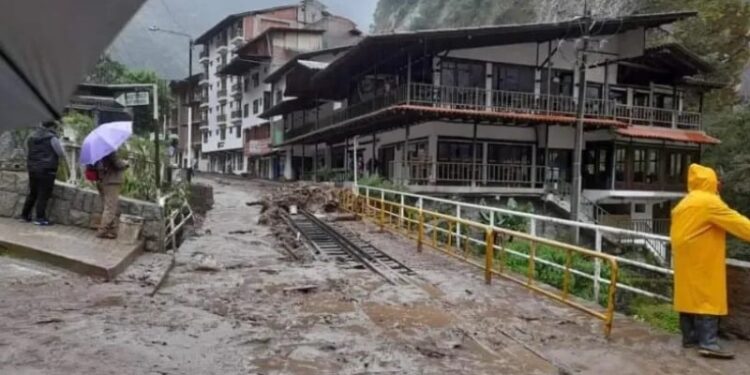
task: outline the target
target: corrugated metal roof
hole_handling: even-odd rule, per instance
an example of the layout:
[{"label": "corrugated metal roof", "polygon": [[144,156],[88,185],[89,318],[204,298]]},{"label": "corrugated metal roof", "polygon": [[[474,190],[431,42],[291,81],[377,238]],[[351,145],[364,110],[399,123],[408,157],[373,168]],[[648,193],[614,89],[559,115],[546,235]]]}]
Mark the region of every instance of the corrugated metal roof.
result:
[{"label": "corrugated metal roof", "polygon": [[623,136],[635,138],[647,138],[699,144],[717,144],[721,143],[719,140],[706,134],[704,131],[696,131],[664,128],[637,126],[629,126],[631,127],[621,128],[616,130],[616,133]]}]

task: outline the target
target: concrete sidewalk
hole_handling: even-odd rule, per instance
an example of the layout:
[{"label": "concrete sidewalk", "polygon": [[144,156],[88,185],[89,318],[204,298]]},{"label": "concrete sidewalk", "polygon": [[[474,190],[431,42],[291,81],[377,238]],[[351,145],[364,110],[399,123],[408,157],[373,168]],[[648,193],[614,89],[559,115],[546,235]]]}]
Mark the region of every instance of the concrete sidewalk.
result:
[{"label": "concrete sidewalk", "polygon": [[70,270],[77,273],[112,280],[120,273],[139,255],[143,248],[143,244],[126,244],[118,241],[98,239],[95,235],[95,231],[83,228],[59,225],[47,227],[42,227],[10,219],[0,218],[0,254],[15,257],[34,260]]}]

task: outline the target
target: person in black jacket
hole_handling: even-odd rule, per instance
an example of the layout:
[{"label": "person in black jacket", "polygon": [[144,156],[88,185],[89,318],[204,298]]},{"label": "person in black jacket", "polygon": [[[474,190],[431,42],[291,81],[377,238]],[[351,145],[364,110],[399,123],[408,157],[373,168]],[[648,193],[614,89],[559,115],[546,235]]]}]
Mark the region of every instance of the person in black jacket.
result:
[{"label": "person in black jacket", "polygon": [[55,129],[58,124],[53,121],[43,123],[27,140],[27,167],[29,178],[29,185],[30,191],[23,208],[21,220],[28,222],[32,222],[32,210],[36,205],[36,217],[34,221],[36,225],[46,226],[51,224],[47,216],[47,204],[53,192],[57,172],[60,161],[65,161],[65,154]]}]

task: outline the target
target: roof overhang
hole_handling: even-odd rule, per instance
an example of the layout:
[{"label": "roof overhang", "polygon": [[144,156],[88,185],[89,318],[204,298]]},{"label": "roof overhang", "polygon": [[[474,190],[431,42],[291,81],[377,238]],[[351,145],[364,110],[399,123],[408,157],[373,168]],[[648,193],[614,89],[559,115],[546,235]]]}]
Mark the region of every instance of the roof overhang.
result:
[{"label": "roof overhang", "polygon": [[[329,67],[317,74],[314,80],[315,84],[334,84],[337,79],[343,76],[352,76],[372,65],[377,56],[383,56],[384,50],[389,60],[402,58],[411,53],[415,53],[431,55],[442,51],[524,43],[543,42],[552,40],[577,38],[583,35],[582,17],[562,22],[495,26],[453,29],[431,30],[371,36],[364,39],[345,55],[333,62]],[[639,28],[652,28],[696,16],[698,12],[675,12],[671,13],[645,14],[593,20],[590,28],[592,36],[603,36],[616,34]]]},{"label": "roof overhang", "polygon": [[708,62],[682,45],[675,43],[671,43],[649,48],[644,51],[643,55],[615,60],[610,60],[594,65],[594,67],[617,63],[623,66],[638,70],[652,71],[677,77],[683,77],[707,74],[715,71],[715,68]]},{"label": "roof overhang", "polygon": [[721,143],[719,140],[706,134],[705,132],[701,131],[688,130],[641,126],[631,126],[623,128],[619,128],[615,130],[616,134],[622,136],[631,138],[652,139],[697,144],[715,145]]},{"label": "roof overhang", "polygon": [[240,76],[246,74],[250,70],[263,64],[267,64],[271,58],[270,56],[256,55],[241,55],[231,60],[224,68],[217,72],[217,75],[229,75]]},{"label": "roof overhang", "polygon": [[[336,142],[359,134],[386,131],[423,122],[444,120],[445,121],[456,121],[468,124],[479,123],[485,123],[507,125],[553,124],[572,125],[576,124],[576,118],[571,116],[528,114],[530,113],[502,112],[455,109],[448,109],[410,105],[395,105],[341,122],[336,125],[316,130],[311,129],[307,133],[288,139],[283,145],[303,143],[330,142]],[[624,123],[615,120],[594,118],[587,118],[583,121],[587,128],[611,128],[628,127]]]},{"label": "roof overhang", "polygon": [[266,77],[264,81],[266,83],[273,83],[277,81],[291,69],[297,65],[297,61],[302,60],[311,59],[317,56],[328,54],[332,54],[336,55],[353,47],[349,45],[329,49],[307,52],[299,54]]},{"label": "roof overhang", "polygon": [[323,102],[305,98],[294,98],[296,99],[286,100],[272,107],[257,116],[266,119],[296,111],[307,110],[314,108],[321,104]]}]

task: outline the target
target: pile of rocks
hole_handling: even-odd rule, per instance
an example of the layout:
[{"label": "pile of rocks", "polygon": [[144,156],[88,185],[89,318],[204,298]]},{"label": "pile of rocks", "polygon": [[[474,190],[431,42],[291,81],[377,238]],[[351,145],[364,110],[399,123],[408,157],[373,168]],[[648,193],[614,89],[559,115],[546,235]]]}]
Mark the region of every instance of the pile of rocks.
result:
[{"label": "pile of rocks", "polygon": [[320,184],[296,183],[282,186],[259,202],[248,203],[248,205],[261,205],[262,209],[259,224],[274,226],[278,224],[283,224],[282,212],[289,212],[290,208],[293,206],[300,210],[306,210],[314,214],[320,214],[333,212],[338,209],[338,189],[332,184]]}]

